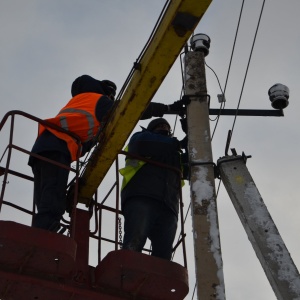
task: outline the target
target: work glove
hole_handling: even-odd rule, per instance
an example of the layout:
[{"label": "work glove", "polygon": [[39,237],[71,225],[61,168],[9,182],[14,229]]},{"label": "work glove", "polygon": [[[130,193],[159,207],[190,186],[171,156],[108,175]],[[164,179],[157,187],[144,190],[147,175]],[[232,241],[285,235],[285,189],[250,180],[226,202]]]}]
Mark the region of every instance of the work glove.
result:
[{"label": "work glove", "polygon": [[179,101],[176,101],[172,104],[168,105],[168,111],[174,112],[178,112],[179,113],[183,111],[184,109],[185,111],[185,106],[183,101],[181,100],[177,100]]},{"label": "work glove", "polygon": [[180,119],[181,127],[184,133],[185,132],[187,135],[187,118],[182,118]]},{"label": "work glove", "polygon": [[190,96],[186,95],[183,95],[181,100],[179,101],[183,101],[182,102],[186,107],[189,103],[190,105],[191,99],[190,101]]},{"label": "work glove", "polygon": [[189,180],[189,172],[190,174],[189,170],[190,166],[189,165],[189,157],[187,152],[182,154],[181,155],[182,172],[182,179]]},{"label": "work glove", "polygon": [[[71,216],[74,203],[75,188],[75,184],[76,183],[72,182],[67,190],[66,195],[66,212],[70,214],[68,215]],[[77,204],[76,202],[75,205]]]},{"label": "work glove", "polygon": [[184,139],[183,139],[179,142],[180,144],[180,148],[183,149],[187,149],[188,144],[188,140],[186,135]]},{"label": "work glove", "polygon": [[142,113],[141,120],[143,120],[148,119],[154,117],[162,117],[168,110],[168,105],[162,104],[163,103],[150,102],[143,114]]}]

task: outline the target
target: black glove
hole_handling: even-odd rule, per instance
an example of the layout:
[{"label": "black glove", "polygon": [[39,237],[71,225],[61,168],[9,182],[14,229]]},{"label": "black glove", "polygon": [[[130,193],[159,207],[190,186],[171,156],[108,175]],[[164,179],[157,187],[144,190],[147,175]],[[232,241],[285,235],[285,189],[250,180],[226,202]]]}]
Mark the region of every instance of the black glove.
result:
[{"label": "black glove", "polygon": [[184,95],[183,96],[181,100],[182,102],[186,107],[189,103],[190,105],[191,99],[190,101],[190,96]]},{"label": "black glove", "polygon": [[189,162],[188,153],[185,153],[181,155],[182,172],[182,179],[189,180],[190,180],[190,172],[189,168],[190,170]]},{"label": "black glove", "polygon": [[142,113],[141,120],[143,120],[148,119],[154,117],[162,117],[168,110],[168,106],[162,103],[150,102],[143,114]]},{"label": "black glove", "polygon": [[185,132],[187,135],[187,118],[181,118],[180,120],[182,129],[184,133]]},{"label": "black glove", "polygon": [[188,140],[186,135],[185,138],[180,141],[180,148],[183,149],[187,149],[188,144]]},{"label": "black glove", "polygon": [[168,106],[168,111],[174,112],[178,112],[179,113],[183,111],[184,109],[185,111],[184,102],[181,100],[177,100],[179,101],[175,101],[173,104],[169,105]]}]

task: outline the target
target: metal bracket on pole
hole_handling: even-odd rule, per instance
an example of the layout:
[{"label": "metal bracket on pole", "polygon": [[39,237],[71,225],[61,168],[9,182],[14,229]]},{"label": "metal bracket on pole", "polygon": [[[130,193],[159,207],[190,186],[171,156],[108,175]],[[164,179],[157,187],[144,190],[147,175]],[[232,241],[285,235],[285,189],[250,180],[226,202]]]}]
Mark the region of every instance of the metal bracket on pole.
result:
[{"label": "metal bracket on pole", "polygon": [[213,162],[190,162],[189,164],[190,168],[192,166],[198,166],[209,165],[213,165],[214,171],[214,178],[220,178],[219,175],[218,166]]},{"label": "metal bracket on pole", "polygon": [[189,103],[189,102],[193,100],[191,98],[196,98],[192,101],[198,101],[203,102],[202,97],[207,97],[207,103],[210,104],[210,95],[206,93],[200,93],[198,94],[193,95],[191,94],[186,94],[181,98],[186,99],[184,98],[189,99],[185,102]]},{"label": "metal bracket on pole", "polygon": [[[224,158],[218,160],[217,167],[219,169],[221,164],[226,163],[224,162],[229,162],[237,160],[242,160],[246,165],[247,159],[252,157],[251,155],[247,155],[243,152],[242,151],[242,155],[237,155],[236,151],[233,147],[231,150],[233,154],[233,156],[225,156]],[[226,158],[228,157],[228,159]]]}]

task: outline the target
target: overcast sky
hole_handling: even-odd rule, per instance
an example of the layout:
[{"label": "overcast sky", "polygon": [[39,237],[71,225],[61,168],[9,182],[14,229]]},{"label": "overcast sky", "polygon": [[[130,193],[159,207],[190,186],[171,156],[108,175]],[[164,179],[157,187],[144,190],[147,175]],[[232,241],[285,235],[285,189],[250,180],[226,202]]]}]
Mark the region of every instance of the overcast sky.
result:
[{"label": "overcast sky", "polygon": [[[70,98],[71,83],[77,76],[88,74],[97,78],[113,80],[120,89],[149,36],[165,2],[160,0],[0,0],[0,84],[1,118],[9,110],[21,110],[41,118],[53,117]],[[300,69],[299,0],[266,0],[241,101],[241,109],[272,109],[268,96],[268,89],[277,82],[287,85],[290,89],[290,104],[285,110],[285,117],[239,117],[235,124],[231,145],[240,155],[243,151],[252,157],[246,164],[296,265],[300,268],[300,247],[299,232],[300,228],[299,171],[300,133],[299,129],[300,93],[299,75]],[[224,187],[222,185],[218,197],[218,208],[226,294],[227,300],[276,300],[275,296],[255,254]],[[210,35],[211,47],[205,62],[216,72],[223,88],[225,83],[242,0],[213,0],[195,32]],[[246,69],[263,0],[252,0],[245,3],[226,91],[226,108],[237,108]],[[179,99],[181,88],[181,74],[179,61],[177,61],[152,100],[169,104]],[[232,127],[234,117],[222,117],[213,139],[213,153],[215,162],[224,155],[227,133]],[[215,75],[208,68],[206,72],[208,92],[211,96],[211,108],[219,107],[217,95],[221,93]],[[27,125],[16,136],[29,151],[37,134],[37,126]],[[24,199],[25,195],[30,195],[32,187],[19,184],[13,187],[13,180],[10,188],[18,193],[15,197]],[[195,280],[193,261],[189,259],[190,290],[192,291]],[[32,174],[24,158],[17,158],[19,170]],[[188,255],[193,258],[193,249],[191,237],[191,228],[187,227]],[[187,183],[184,192],[186,208],[189,202],[189,189]],[[180,138],[184,137],[181,128],[177,126],[174,134]],[[0,219],[9,218],[4,209]],[[175,117],[168,117],[169,122],[174,125]],[[143,121],[138,125],[146,125],[149,121]],[[211,129],[216,125],[212,120]],[[191,300],[191,292],[186,299]]]}]

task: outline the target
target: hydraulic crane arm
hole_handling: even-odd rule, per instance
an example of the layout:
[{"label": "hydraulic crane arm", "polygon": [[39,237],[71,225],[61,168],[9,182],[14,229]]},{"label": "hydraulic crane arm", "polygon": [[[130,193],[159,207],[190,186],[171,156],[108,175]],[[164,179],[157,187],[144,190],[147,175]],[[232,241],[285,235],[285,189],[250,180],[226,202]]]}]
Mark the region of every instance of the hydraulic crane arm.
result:
[{"label": "hydraulic crane arm", "polygon": [[212,1],[213,0],[172,0],[169,5],[153,37],[140,62],[139,70],[135,71],[131,80],[121,100],[110,119],[101,137],[101,143],[96,147],[86,168],[82,176],[79,187],[78,201],[82,203],[88,203],[92,197],[114,161],[140,118],[145,109],[151,100],[178,56],[180,52]]}]

